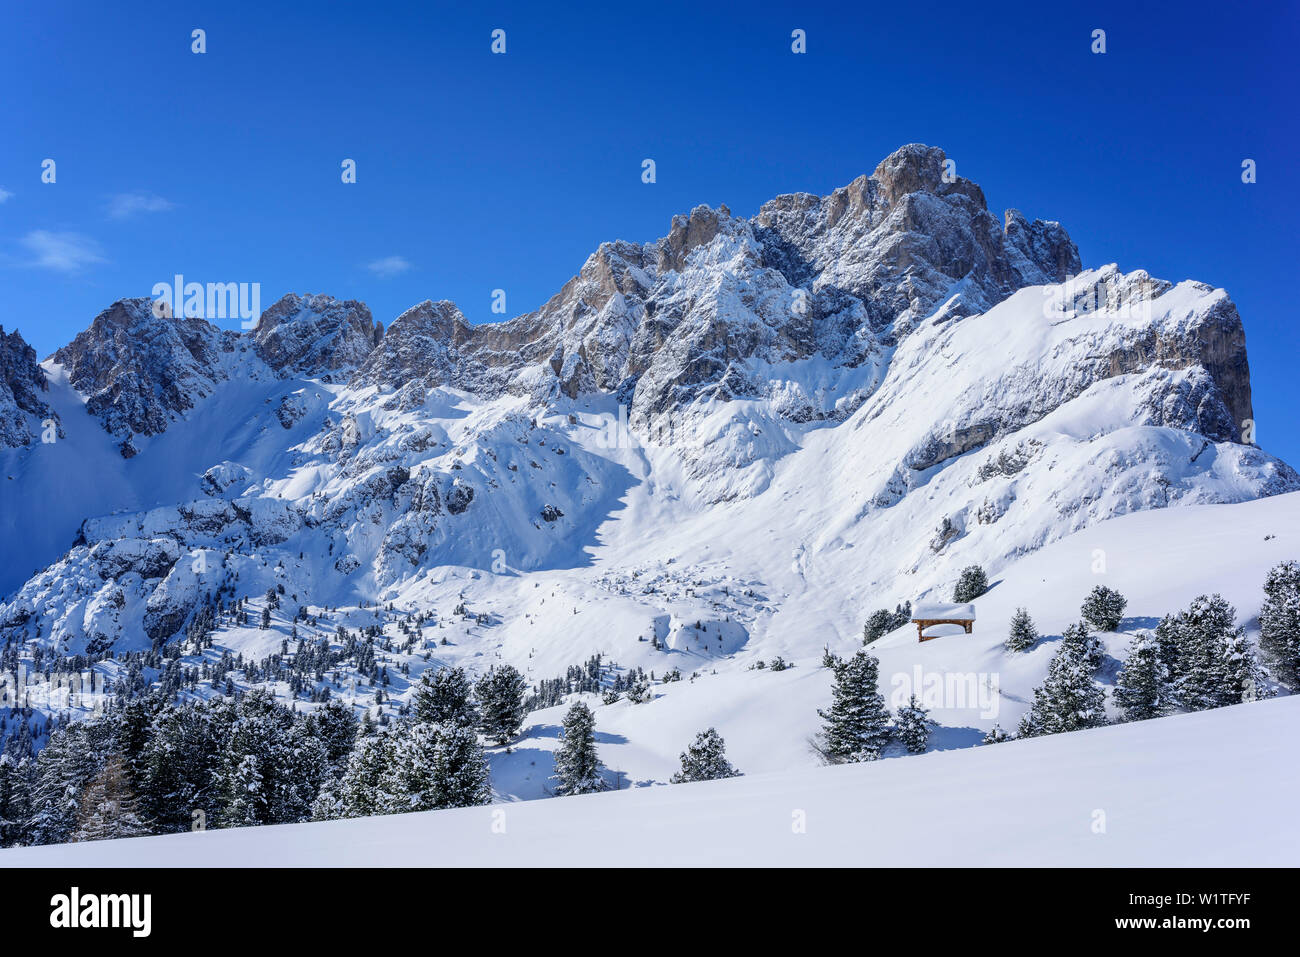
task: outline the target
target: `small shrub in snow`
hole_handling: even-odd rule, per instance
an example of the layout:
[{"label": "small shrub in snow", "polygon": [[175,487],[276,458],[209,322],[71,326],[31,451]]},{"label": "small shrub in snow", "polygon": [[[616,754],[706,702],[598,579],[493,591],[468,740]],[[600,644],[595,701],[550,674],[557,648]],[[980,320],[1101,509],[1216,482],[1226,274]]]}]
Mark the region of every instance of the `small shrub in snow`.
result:
[{"label": "small shrub in snow", "polygon": [[983,745],[1000,743],[1013,739],[1010,735],[997,724],[995,724],[980,742]]}]

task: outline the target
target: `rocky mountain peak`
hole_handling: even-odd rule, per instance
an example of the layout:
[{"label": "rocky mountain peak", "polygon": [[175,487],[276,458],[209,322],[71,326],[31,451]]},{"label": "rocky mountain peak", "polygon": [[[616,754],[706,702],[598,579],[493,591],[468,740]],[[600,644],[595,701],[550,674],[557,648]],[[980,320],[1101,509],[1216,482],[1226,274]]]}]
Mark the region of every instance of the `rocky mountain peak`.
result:
[{"label": "rocky mountain peak", "polygon": [[130,435],[155,435],[164,431],[173,418],[193,407],[196,401],[212,393],[216,383],[229,377],[224,356],[237,348],[238,333],[221,330],[205,320],[155,315],[153,299],[145,298],[121,299],[95,317],[89,327],[51,357],[66,369],[70,382],[86,399],[86,410],[101,418],[107,431],[124,439],[123,454],[129,454]]},{"label": "rocky mountain peak", "polygon": [[338,300],[330,296],[287,294],[263,312],[252,332],[257,353],[279,376],[286,377],[296,375],[320,376],[328,381],[348,374],[360,367],[383,336],[383,327],[375,323],[367,305],[354,300]]},{"label": "rocky mountain peak", "polygon": [[57,422],[58,418],[43,397],[49,386],[44,371],[39,364],[34,350],[17,331],[6,333],[0,324],[0,448],[14,448],[31,443],[39,423],[52,419]]}]

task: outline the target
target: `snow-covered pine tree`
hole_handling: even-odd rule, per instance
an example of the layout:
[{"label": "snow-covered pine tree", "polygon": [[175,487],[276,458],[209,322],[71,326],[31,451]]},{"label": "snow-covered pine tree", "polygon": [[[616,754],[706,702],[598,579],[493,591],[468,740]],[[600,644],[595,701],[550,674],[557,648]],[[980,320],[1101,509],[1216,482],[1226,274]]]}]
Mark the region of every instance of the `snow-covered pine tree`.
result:
[{"label": "snow-covered pine tree", "polygon": [[[223,703],[219,706],[190,704],[164,708],[157,716],[142,756],[143,778],[139,793],[142,814],[158,834],[191,830],[196,810],[202,813],[200,819],[205,821],[214,814],[212,787],[213,774],[226,731],[224,718],[229,715],[228,706]],[[213,718],[219,711],[224,719],[219,722]]]},{"label": "snow-covered pine tree", "polygon": [[878,659],[860,649],[855,655],[835,668],[830,711],[817,711],[825,723],[822,735],[821,751],[828,760],[835,763],[875,760],[891,738],[890,717],[878,688]]},{"label": "snow-covered pine tree", "polygon": [[471,697],[472,687],[464,669],[459,667],[444,667],[431,674],[427,669],[422,675],[413,697],[415,717],[420,721],[431,724],[450,724],[473,727],[478,723],[477,710]]},{"label": "snow-covered pine tree", "polygon": [[910,618],[910,602],[900,605],[892,612],[886,608],[882,608],[875,611],[869,616],[864,626],[863,639],[864,645],[872,643],[884,635],[907,623]]},{"label": "snow-covered pine tree", "polygon": [[1092,680],[1096,665],[1090,659],[1086,629],[1081,626],[1072,626],[1076,631],[1072,641],[1068,629],[1058,650],[1051,660],[1044,684],[1034,690],[1034,703],[1019,724],[1019,736],[1023,738],[1101,726],[1105,724],[1104,691]]},{"label": "snow-covered pine tree", "polygon": [[214,777],[214,789],[217,794],[217,821],[220,826],[241,826],[302,821],[309,817],[320,788],[328,776],[328,763],[324,746],[309,734],[303,721],[261,689],[252,689],[236,705],[237,716],[221,754]]},{"label": "snow-covered pine tree", "polygon": [[31,798],[31,819],[27,844],[66,843],[76,828],[80,811],[80,799],[87,785],[102,768],[113,748],[116,723],[108,718],[96,718],[74,723],[53,732],[37,759],[36,776]]},{"label": "snow-covered pine tree", "polygon": [[69,837],[73,841],[89,841],[140,836],[150,833],[150,829],[140,815],[138,799],[129,784],[125,761],[120,754],[114,753],[108,757],[100,771],[87,785],[81,797],[78,825]]},{"label": "snow-covered pine tree", "polygon": [[914,693],[909,698],[908,704],[899,709],[895,722],[897,736],[909,753],[916,754],[924,753],[927,748],[932,725],[928,710],[921,706]]},{"label": "snow-covered pine tree", "polygon": [[526,713],[524,707],[523,700],[527,687],[526,681],[517,669],[507,664],[489,670],[477,684],[476,689],[480,712],[480,728],[487,738],[499,745],[504,745],[519,733]]},{"label": "snow-covered pine tree", "polygon": [[1119,592],[1099,584],[1091,591],[1082,604],[1081,615],[1084,621],[1090,623],[1100,631],[1111,632],[1117,630],[1122,620],[1127,601]]},{"label": "snow-covered pine tree", "polygon": [[307,716],[305,722],[308,733],[323,745],[332,778],[339,778],[343,773],[357,737],[358,723],[353,715],[350,707],[337,700],[331,700]]},{"label": "snow-covered pine tree", "polygon": [[482,805],[490,802],[489,771],[487,760],[476,733],[472,728],[460,726],[443,726],[438,734],[433,763],[433,781],[436,798],[435,806],[439,808],[452,808]]},{"label": "snow-covered pine tree", "polygon": [[[344,772],[338,784],[333,790],[337,799],[337,808],[341,817],[360,817],[392,813],[398,802],[388,789],[396,750],[394,737],[388,733],[366,735],[358,739],[347,761]],[[321,813],[323,809],[319,804],[313,813]]]},{"label": "snow-covered pine tree", "polygon": [[16,846],[26,839],[28,822],[31,815],[31,795],[35,780],[36,765],[32,759],[25,757],[17,759],[8,754],[0,754],[0,847]]},{"label": "snow-covered pine tree", "polygon": [[735,769],[726,758],[724,740],[715,728],[711,727],[697,735],[693,743],[680,755],[681,769],[670,777],[671,784],[711,780],[739,776],[740,772]]},{"label": "snow-covered pine tree", "polygon": [[643,675],[630,681],[626,689],[626,697],[632,704],[638,704],[650,701],[653,697],[651,686],[649,682]]},{"label": "snow-covered pine tree", "polygon": [[1179,705],[1194,711],[1222,707],[1263,696],[1263,676],[1246,639],[1244,629],[1235,626],[1236,611],[1221,595],[1198,596],[1178,619],[1180,667],[1174,683]]},{"label": "snow-covered pine tree", "polygon": [[1260,648],[1271,665],[1277,678],[1294,691],[1300,689],[1300,561],[1287,561],[1274,566],[1267,575],[1264,587],[1265,597],[1260,613]]},{"label": "snow-covered pine tree", "polygon": [[1037,642],[1039,634],[1030,616],[1025,608],[1019,606],[1010,622],[1008,638],[1004,645],[1009,651],[1020,652],[1028,650]]},{"label": "snow-covered pine tree", "polygon": [[1176,679],[1182,669],[1182,655],[1183,627],[1181,614],[1167,614],[1159,622],[1152,636],[1158,648],[1161,661],[1172,678]]},{"label": "snow-covered pine tree", "polygon": [[983,745],[1000,743],[1013,739],[1000,725],[995,723],[993,727],[984,737],[979,744]]},{"label": "snow-covered pine tree", "polygon": [[1099,638],[1089,632],[1086,624],[1080,622],[1069,626],[1062,632],[1061,650],[1067,649],[1086,665],[1090,676],[1100,666],[1105,656],[1104,647]]},{"label": "snow-covered pine tree", "polygon": [[1132,641],[1128,655],[1116,680],[1113,699],[1127,721],[1145,720],[1167,714],[1172,708],[1171,676],[1161,658],[1160,647],[1156,639],[1148,633],[1139,633]]},{"label": "snow-covered pine tree", "polygon": [[988,591],[989,586],[987,576],[982,567],[977,564],[965,567],[961,572],[953,594],[953,601],[959,603],[971,602]]},{"label": "snow-covered pine tree", "polygon": [[604,786],[600,774],[600,763],[595,746],[594,727],[594,717],[590,709],[579,700],[573,704],[566,713],[562,723],[563,739],[561,745],[555,752],[556,784],[555,793],[559,795],[582,794],[602,790]]}]

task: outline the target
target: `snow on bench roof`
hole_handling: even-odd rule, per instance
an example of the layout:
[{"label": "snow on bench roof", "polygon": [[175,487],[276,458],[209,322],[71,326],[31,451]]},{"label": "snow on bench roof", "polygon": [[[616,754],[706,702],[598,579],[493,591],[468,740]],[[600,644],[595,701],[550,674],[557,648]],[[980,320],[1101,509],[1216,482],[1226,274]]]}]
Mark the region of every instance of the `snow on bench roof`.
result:
[{"label": "snow on bench roof", "polygon": [[961,604],[923,603],[919,602],[913,605],[912,614],[912,621],[925,620],[948,619],[975,620],[975,606],[969,603]]}]

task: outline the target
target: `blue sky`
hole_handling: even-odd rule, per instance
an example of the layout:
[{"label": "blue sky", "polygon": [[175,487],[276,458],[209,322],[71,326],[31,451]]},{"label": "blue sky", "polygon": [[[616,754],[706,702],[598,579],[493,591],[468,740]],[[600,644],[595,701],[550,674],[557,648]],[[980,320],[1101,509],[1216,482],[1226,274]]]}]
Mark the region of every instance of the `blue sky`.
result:
[{"label": "blue sky", "polygon": [[[1145,11],[1128,4],[747,4],[726,12],[708,4],[604,4],[554,11],[540,4],[228,3],[8,3],[0,20],[0,325],[20,331],[45,357],[118,297],[141,295],[178,272],[195,281],[260,282],[264,306],[290,290],[364,299],[383,323],[422,298],[453,298],[472,321],[491,321],[492,290],[506,289],[509,316],[532,310],[559,289],[603,239],[653,240],[666,232],[671,216],[704,202],[747,215],[779,192],[827,192],[862,173],[904,142],[941,145],[999,213],[1009,206],[1066,224],[1088,266],[1113,261],[1169,279],[1194,278],[1229,289],[1246,323],[1260,444],[1300,465],[1294,362],[1300,343],[1296,314],[1296,51],[1300,37],[1300,5],[1186,3]],[[489,52],[492,29],[506,29],[507,55]],[[794,28],[807,31],[807,54],[789,52]],[[339,181],[344,158],[357,160],[357,184]],[[1240,182],[1244,158],[1257,160],[1258,183]],[[1107,30],[1107,54],[1089,52],[1095,28]],[[57,161],[57,183],[39,181],[45,157]],[[190,53],[194,28],[206,30],[207,53]],[[641,161],[657,163],[657,183],[641,183]]]}]

